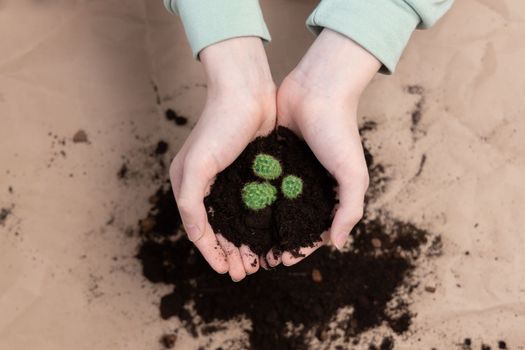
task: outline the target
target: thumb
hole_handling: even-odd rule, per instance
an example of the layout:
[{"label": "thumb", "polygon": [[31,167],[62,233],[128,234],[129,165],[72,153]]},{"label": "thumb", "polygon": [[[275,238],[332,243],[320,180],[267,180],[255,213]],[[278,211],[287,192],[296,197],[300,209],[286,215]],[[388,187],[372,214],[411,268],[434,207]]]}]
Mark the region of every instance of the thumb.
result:
[{"label": "thumb", "polygon": [[337,249],[341,250],[344,246],[352,229],[359,221],[363,215],[364,196],[367,188],[366,183],[355,177],[345,175],[346,179],[338,180],[339,187],[338,190],[340,201],[340,205],[335,214],[330,231],[330,239]]},{"label": "thumb", "polygon": [[182,221],[190,241],[195,242],[202,238],[206,230],[207,220],[207,215],[204,203],[205,192],[211,179],[206,173],[190,167],[184,167],[180,187],[175,195]]}]

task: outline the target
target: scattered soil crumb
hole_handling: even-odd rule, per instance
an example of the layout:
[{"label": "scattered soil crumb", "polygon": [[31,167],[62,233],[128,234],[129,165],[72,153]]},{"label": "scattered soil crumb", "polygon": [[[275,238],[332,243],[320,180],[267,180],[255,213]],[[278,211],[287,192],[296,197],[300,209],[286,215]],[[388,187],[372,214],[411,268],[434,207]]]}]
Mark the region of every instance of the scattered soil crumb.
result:
[{"label": "scattered soil crumb", "polygon": [[107,227],[108,226],[112,225],[115,221],[115,215],[113,214],[111,214],[106,222]]},{"label": "scattered soil crumb", "polygon": [[373,247],[377,249],[380,249],[382,245],[382,243],[380,239],[376,238],[372,238],[371,241]]},{"label": "scattered soil crumb", "polygon": [[188,121],[186,117],[179,115],[172,109],[167,109],[165,113],[165,116],[167,120],[172,121],[177,125],[180,126],[186,125]]},{"label": "scattered soil crumb", "polygon": [[416,177],[420,176],[422,172],[427,159],[427,158],[426,154],[423,154],[421,158],[418,170],[415,175],[415,177]]},{"label": "scattered soil crumb", "polygon": [[88,302],[92,302],[95,299],[97,299],[103,296],[105,294],[100,290],[100,286],[99,283],[103,282],[103,278],[102,276],[98,276],[91,273],[89,274],[88,289]]},{"label": "scattered soil crumb", "polygon": [[432,286],[425,286],[425,291],[429,293],[435,293],[436,291],[436,287]]},{"label": "scattered soil crumb", "polygon": [[128,167],[126,163],[122,164],[122,165],[117,173],[118,178],[121,179],[126,179],[128,174]]},{"label": "scattered soil crumb", "polygon": [[155,81],[152,80],[151,82],[152,86],[155,96],[156,104],[159,105],[161,104],[161,99],[158,86],[155,82]]},{"label": "scattered soil crumb", "polygon": [[[51,148],[53,149],[51,157],[49,159],[46,164],[47,168],[51,168],[51,167],[55,162],[58,158],[62,157],[64,158],[66,157],[66,153],[64,149],[62,149],[66,146],[67,142],[65,137],[62,137],[58,135],[51,132],[49,132],[48,135],[51,139]],[[59,148],[58,150],[56,149]]]},{"label": "scattered soil crumb", "polygon": [[87,133],[83,130],[79,130],[74,134],[73,138],[73,142],[76,143],[87,143],[89,142]]},{"label": "scattered soil crumb", "polygon": [[359,130],[361,134],[362,133],[375,130],[377,127],[377,123],[374,121],[367,121],[363,123]]},{"label": "scattered soil crumb", "polygon": [[162,155],[166,153],[169,148],[169,144],[165,141],[163,140],[159,140],[161,141],[158,141],[155,151],[154,151],[156,155]]},{"label": "scattered soil crumb", "polygon": [[375,344],[370,344],[368,350],[393,350],[394,348],[395,343],[393,338],[391,337],[384,337],[379,346],[373,345]]},{"label": "scattered soil crumb", "polygon": [[[457,345],[462,349],[460,350],[472,350],[476,349],[485,350],[491,350],[492,348],[490,345],[485,342],[482,342],[478,343],[479,345],[474,344],[474,343],[471,338],[465,338],[462,343]],[[499,349],[506,350],[508,349],[506,341],[502,340],[498,340],[497,344],[497,348]]]},{"label": "scattered soil crumb", "polygon": [[312,280],[317,283],[321,283],[322,281],[322,275],[320,271],[319,270],[314,268],[312,271]]},{"label": "scattered soil crumb", "polygon": [[417,95],[421,95],[424,93],[424,89],[422,86],[418,85],[411,85],[407,86],[407,92],[410,94]]},{"label": "scattered soil crumb", "polygon": [[425,95],[425,91],[423,87],[419,85],[410,85],[405,88],[407,92],[412,95],[418,95],[419,97],[413,109],[410,114],[411,114],[411,128],[410,126],[411,131],[414,135],[414,140],[425,134],[425,132],[419,128],[419,124],[422,118],[424,106],[426,101]]},{"label": "scattered soil crumb", "polygon": [[0,211],[0,225],[4,225],[7,219],[11,214],[12,212],[12,208],[1,208]]},{"label": "scattered soil crumb", "polygon": [[433,238],[433,239],[429,248],[427,251],[427,256],[432,256],[436,257],[442,255],[443,247],[442,236],[438,235]]},{"label": "scattered soil crumb", "polygon": [[160,338],[160,342],[162,346],[166,349],[170,349],[174,348],[175,344],[176,344],[177,336],[174,334],[165,334]]},{"label": "scattered soil crumb", "polygon": [[169,145],[165,140],[160,140],[152,144],[150,140],[146,139],[147,144],[138,149],[121,156],[122,163],[116,174],[118,179],[125,185],[129,185],[133,183],[139,184],[143,184],[147,181],[159,184],[165,180],[168,174],[167,167],[165,160]]}]

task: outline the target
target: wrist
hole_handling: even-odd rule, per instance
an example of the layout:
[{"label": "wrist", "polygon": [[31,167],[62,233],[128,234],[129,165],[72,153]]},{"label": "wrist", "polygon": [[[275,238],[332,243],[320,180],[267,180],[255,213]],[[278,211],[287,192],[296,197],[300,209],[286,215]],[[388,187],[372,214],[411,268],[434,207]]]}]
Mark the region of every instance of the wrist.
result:
[{"label": "wrist", "polygon": [[214,94],[224,94],[239,93],[252,95],[256,96],[262,94],[274,92],[275,88],[263,44],[261,39],[257,37],[239,37],[221,41],[206,48],[200,53],[200,58],[206,73],[209,93]]},{"label": "wrist", "polygon": [[290,78],[312,90],[313,93],[335,97],[351,97],[357,99],[379,69],[381,64],[375,57],[351,39],[334,31],[325,28],[317,38],[301,61],[291,74]]}]

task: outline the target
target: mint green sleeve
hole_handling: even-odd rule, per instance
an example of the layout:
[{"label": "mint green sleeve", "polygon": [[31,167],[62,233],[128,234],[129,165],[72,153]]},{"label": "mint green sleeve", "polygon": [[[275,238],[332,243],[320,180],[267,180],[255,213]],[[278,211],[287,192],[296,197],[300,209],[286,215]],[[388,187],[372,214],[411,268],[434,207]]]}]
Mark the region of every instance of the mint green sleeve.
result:
[{"label": "mint green sleeve", "polygon": [[393,72],[412,33],[417,28],[430,28],[451,6],[454,0],[322,0],[307,20],[307,25],[312,32],[319,34],[323,28],[328,28],[350,38],[371,53],[383,64],[382,72],[389,73]]},{"label": "mint green sleeve", "polygon": [[197,57],[201,50],[210,45],[230,38],[248,36],[256,36],[261,38],[266,41],[270,41],[270,35],[264,20],[258,0],[164,0],[164,4],[171,12],[176,13],[180,16],[194,56]]}]

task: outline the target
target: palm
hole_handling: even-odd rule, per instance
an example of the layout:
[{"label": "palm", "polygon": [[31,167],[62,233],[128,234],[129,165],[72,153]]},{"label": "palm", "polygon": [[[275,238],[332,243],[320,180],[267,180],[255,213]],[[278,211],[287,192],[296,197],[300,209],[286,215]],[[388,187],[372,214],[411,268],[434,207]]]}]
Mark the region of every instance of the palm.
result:
[{"label": "palm", "polygon": [[[216,175],[232,163],[254,138],[271,132],[275,124],[275,96],[270,88],[268,95],[254,103],[250,98],[237,93],[238,100],[229,97],[214,97],[211,92],[200,119],[172,163],[171,172],[172,186],[182,218],[189,236],[211,266],[218,272],[223,273],[228,271],[233,280],[238,281],[242,279],[248,274],[256,272],[259,266],[252,263],[256,255],[246,246],[236,247],[219,234],[215,234],[208,221],[203,201]],[[199,223],[199,234],[191,233],[192,225],[187,225],[186,222]]]},{"label": "palm", "polygon": [[321,242],[312,247],[302,248],[300,252],[302,257],[296,257],[288,252],[284,252],[281,257],[274,257],[272,253],[267,254],[268,263],[273,266],[281,261],[286,265],[293,265],[339,234],[349,234],[345,230],[349,230],[362,214],[362,206],[368,178],[364,156],[355,116],[357,104],[350,103],[346,100],[325,95],[321,92],[312,91],[312,87],[307,90],[295,80],[289,77],[283,83],[279,89],[277,101],[278,111],[278,124],[290,128],[306,141],[313,152],[326,169],[335,177],[340,185],[337,189],[341,204],[337,211],[330,231],[323,233]]}]

